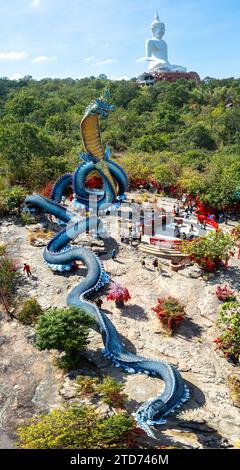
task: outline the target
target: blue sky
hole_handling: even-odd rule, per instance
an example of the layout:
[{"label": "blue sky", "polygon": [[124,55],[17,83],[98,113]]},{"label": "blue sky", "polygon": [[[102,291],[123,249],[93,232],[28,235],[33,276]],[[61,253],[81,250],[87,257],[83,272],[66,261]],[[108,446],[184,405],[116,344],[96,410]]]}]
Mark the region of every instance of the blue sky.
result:
[{"label": "blue sky", "polygon": [[50,77],[70,77],[77,78],[104,73],[110,78],[118,79],[124,77],[131,78],[147,70],[147,63],[139,60],[145,56],[145,40],[151,36],[150,26],[157,7],[161,18],[166,23],[166,39],[169,50],[169,61],[173,64],[179,64],[199,73],[201,77],[210,76],[220,78],[232,76],[240,77],[240,0],[0,0],[0,76],[15,78],[26,75],[31,75],[35,78]]}]

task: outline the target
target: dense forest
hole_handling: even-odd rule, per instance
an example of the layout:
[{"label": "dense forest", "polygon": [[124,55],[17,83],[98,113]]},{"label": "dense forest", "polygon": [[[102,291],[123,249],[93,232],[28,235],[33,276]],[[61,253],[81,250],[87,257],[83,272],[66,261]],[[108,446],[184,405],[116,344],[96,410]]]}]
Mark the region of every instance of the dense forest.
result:
[{"label": "dense forest", "polygon": [[0,79],[0,211],[11,205],[12,192],[23,194],[35,190],[41,191],[46,185],[65,172],[74,170],[79,163],[79,152],[83,150],[79,130],[79,124],[85,109],[91,100],[101,95],[106,86],[110,89],[112,103],[115,107],[115,112],[111,114],[108,120],[101,120],[102,135],[104,143],[109,145],[113,156],[127,171],[132,183],[137,180],[155,181],[164,192],[170,189],[197,195],[204,202],[217,209],[229,207],[234,208],[240,199],[240,79],[231,78],[222,80],[207,78],[197,87],[194,82],[180,80],[175,83],[159,82],[149,87],[140,87],[134,79],[127,81],[114,81],[97,79],[93,77],[76,80],[70,79],[52,79],[48,78],[37,81],[28,76],[17,81],[12,81],[5,78]]}]

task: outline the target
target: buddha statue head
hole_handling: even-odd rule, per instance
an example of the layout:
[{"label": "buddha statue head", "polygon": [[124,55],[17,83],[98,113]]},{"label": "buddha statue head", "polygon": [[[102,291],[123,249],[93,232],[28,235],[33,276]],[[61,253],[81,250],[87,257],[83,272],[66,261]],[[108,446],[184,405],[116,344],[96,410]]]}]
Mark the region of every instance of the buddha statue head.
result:
[{"label": "buddha statue head", "polygon": [[151,26],[152,32],[154,38],[159,40],[160,38],[161,40],[165,33],[165,25],[160,19],[157,11],[155,17],[155,18]]}]

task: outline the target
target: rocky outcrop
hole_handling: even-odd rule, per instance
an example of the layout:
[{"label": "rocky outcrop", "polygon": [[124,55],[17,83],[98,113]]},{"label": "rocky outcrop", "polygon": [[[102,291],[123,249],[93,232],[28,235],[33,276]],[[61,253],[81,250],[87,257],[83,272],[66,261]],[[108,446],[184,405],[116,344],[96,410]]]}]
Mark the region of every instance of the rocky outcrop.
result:
[{"label": "rocky outcrop", "polygon": [[[117,309],[114,303],[104,300],[103,309],[111,316],[111,320],[121,335],[129,351],[137,352],[146,357],[165,360],[178,368],[190,387],[191,396],[177,416],[171,418],[167,425],[161,426],[159,434],[160,445],[169,445],[184,448],[223,447],[234,445],[239,436],[240,419],[237,407],[233,406],[226,380],[227,376],[235,372],[235,367],[226,361],[214,348],[213,340],[217,335],[215,322],[220,304],[215,295],[215,290],[220,278],[223,283],[227,275],[228,284],[235,283],[236,272],[239,268],[239,261],[233,260],[231,270],[207,281],[197,275],[191,276],[184,270],[174,273],[165,264],[161,276],[153,270],[151,257],[145,259],[147,268],[142,268],[141,261],[142,255],[137,250],[124,247],[119,252],[117,261],[109,260],[110,246],[107,254],[102,256],[105,269],[111,274],[111,278],[127,287],[132,297],[130,303],[122,309]],[[14,446],[13,437],[16,427],[34,414],[40,411],[48,411],[63,401],[73,400],[74,377],[68,381],[53,364],[54,356],[50,353],[37,351],[34,347],[34,330],[15,321],[9,321],[3,314],[0,325],[0,448]],[[24,262],[28,261],[32,268],[33,278],[26,278],[23,274],[18,293],[22,300],[29,296],[35,296],[43,308],[64,306],[67,294],[79,281],[79,277],[85,275],[83,268],[75,275],[68,273],[63,275],[53,274],[44,263],[42,257],[42,248],[30,246],[28,238],[29,231],[25,228],[8,221],[0,225],[0,235],[3,242],[9,243],[9,248],[13,256],[17,258],[21,271]],[[162,381],[141,375],[127,375],[112,366],[101,354],[102,343],[101,336],[91,330],[87,357],[92,360],[100,374],[109,374],[124,382],[125,390],[129,397],[128,412],[134,412],[141,403],[157,394],[163,385]],[[187,316],[175,336],[167,337],[162,331],[158,321],[151,309],[160,295],[171,295],[179,299],[186,307]],[[195,267],[189,267],[192,273],[199,273]],[[91,368],[85,364],[84,371],[91,372]]]}]

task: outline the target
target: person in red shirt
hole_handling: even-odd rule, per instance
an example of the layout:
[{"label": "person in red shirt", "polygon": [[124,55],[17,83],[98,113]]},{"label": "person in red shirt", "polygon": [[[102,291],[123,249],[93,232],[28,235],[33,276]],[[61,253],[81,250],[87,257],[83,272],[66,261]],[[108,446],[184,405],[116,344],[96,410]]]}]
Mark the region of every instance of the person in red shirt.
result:
[{"label": "person in red shirt", "polygon": [[29,265],[26,263],[24,263],[23,271],[26,272],[26,273],[28,277],[32,276],[31,269],[30,265]]}]

